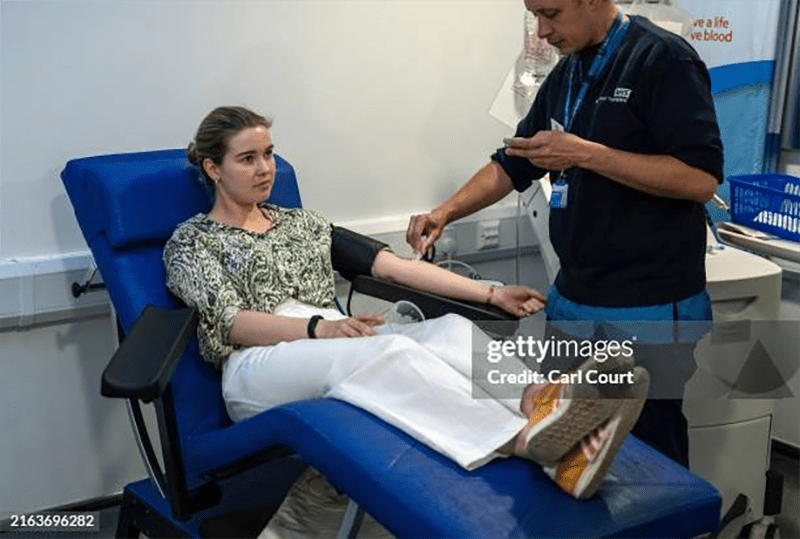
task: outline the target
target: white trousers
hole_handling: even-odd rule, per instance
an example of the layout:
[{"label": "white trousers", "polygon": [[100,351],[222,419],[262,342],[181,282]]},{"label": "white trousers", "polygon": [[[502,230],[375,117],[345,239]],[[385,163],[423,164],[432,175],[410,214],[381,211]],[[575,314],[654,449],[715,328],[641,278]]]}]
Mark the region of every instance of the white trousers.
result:
[{"label": "white trousers", "polygon": [[[240,421],[272,407],[298,400],[323,397],[337,398],[368,411],[450,458],[469,471],[499,456],[496,450],[514,438],[528,421],[518,410],[519,399],[493,398],[478,388],[472,389],[472,358],[473,324],[465,318],[455,315],[447,315],[437,319],[411,324],[378,326],[378,336],[356,338],[306,339],[262,347],[251,347],[232,354],[224,364],[222,385],[223,395],[230,418]],[[294,305],[279,313],[286,316],[307,317],[320,313],[330,319],[343,316],[336,311],[319,309],[303,305]],[[477,339],[490,338],[475,328]]]}]

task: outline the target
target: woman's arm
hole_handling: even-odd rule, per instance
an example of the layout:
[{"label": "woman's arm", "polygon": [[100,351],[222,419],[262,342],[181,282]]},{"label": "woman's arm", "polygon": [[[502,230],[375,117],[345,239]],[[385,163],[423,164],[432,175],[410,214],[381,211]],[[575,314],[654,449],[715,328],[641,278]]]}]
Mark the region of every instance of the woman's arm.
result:
[{"label": "woman's arm", "polygon": [[526,316],[542,309],[546,300],[543,294],[531,288],[520,286],[506,286],[499,288],[490,288],[481,283],[454,273],[427,262],[404,259],[386,250],[379,252],[374,261],[372,270],[377,277],[390,280],[422,290],[457,299],[488,303],[498,307],[516,316]]},{"label": "woman's arm", "polygon": [[[309,319],[305,318],[295,318],[260,312],[240,310],[234,318],[228,340],[229,344],[234,344],[246,346],[267,346],[276,344],[280,342],[297,340],[309,337],[307,331]],[[314,333],[316,338],[358,337],[376,335],[373,326],[383,323],[383,318],[378,315],[365,315],[341,320],[319,320]]]},{"label": "woman's arm", "polygon": [[[251,346],[255,345],[266,346],[281,342],[307,338],[308,318],[294,318],[247,310],[229,276],[201,234],[190,226],[183,226],[176,231],[165,247],[164,256],[168,288],[188,305],[195,307],[199,311],[198,334],[212,360],[220,361],[235,351],[235,345]],[[373,326],[383,321],[382,317],[369,315],[361,317],[335,321],[319,320],[314,335],[318,338],[351,337],[371,335],[375,334]]]}]

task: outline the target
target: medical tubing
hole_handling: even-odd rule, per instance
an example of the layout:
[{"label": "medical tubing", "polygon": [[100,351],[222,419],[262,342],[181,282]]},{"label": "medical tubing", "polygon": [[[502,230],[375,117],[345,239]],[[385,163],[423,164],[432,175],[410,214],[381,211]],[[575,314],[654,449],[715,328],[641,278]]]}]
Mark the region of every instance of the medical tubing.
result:
[{"label": "medical tubing", "polygon": [[447,260],[442,260],[436,263],[437,266],[442,267],[446,264],[449,271],[452,271],[453,264],[467,269],[469,273],[468,277],[474,280],[480,280],[482,277],[474,268],[467,264],[458,260],[454,259],[449,254]]},{"label": "medical tubing", "polygon": [[515,283],[519,284],[520,282],[521,248],[519,222],[521,214],[522,198],[522,193],[517,193],[517,204],[515,222],[515,250],[516,248],[515,257]]}]

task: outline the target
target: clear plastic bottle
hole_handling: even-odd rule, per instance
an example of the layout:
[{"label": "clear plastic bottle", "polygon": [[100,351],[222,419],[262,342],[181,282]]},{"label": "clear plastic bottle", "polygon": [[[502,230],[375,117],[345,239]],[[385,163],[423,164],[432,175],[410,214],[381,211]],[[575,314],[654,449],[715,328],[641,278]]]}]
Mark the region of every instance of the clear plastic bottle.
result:
[{"label": "clear plastic bottle", "polygon": [[633,0],[621,1],[617,0],[623,13],[630,15],[640,15],[650,19],[653,23],[685,38],[689,37],[692,27],[692,18],[690,14],[679,6],[674,0]]},{"label": "clear plastic bottle", "polygon": [[425,317],[423,312],[418,306],[411,302],[406,300],[401,300],[392,304],[387,310],[382,313],[387,324],[405,324],[424,321]]},{"label": "clear plastic bottle", "polygon": [[536,18],[531,12],[525,10],[523,49],[517,59],[515,66],[515,77],[513,86],[516,110],[521,117],[527,114],[539,88],[546,77],[558,61],[557,51],[545,40],[538,37],[538,26]]}]

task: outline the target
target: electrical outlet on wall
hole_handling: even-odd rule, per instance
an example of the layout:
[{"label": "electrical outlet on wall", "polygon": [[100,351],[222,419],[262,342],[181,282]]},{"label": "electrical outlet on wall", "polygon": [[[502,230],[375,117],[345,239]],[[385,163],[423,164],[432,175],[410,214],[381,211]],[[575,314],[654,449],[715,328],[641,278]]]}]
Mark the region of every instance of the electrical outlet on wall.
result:
[{"label": "electrical outlet on wall", "polygon": [[456,239],[456,235],[454,230],[449,228],[445,228],[435,243],[437,254],[442,256],[455,255],[458,249],[458,245]]},{"label": "electrical outlet on wall", "polygon": [[477,244],[476,246],[478,250],[498,248],[500,244],[500,220],[490,220],[488,221],[482,221],[477,223]]}]

